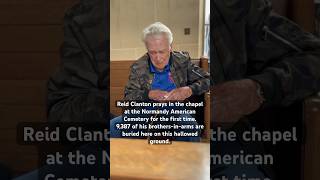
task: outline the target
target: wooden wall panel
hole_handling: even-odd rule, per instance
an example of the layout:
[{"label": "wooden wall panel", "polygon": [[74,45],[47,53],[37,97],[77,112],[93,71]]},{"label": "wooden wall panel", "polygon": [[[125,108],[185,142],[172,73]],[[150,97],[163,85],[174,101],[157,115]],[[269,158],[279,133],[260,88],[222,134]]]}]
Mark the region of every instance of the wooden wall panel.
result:
[{"label": "wooden wall panel", "polygon": [[24,25],[37,24],[54,24],[58,25],[62,24],[65,11],[77,1],[73,0],[58,1],[54,1],[47,1],[31,2],[33,1],[23,3],[23,1],[18,3],[12,4],[12,2],[6,2],[1,1],[0,6],[0,25],[15,25],[20,24]]},{"label": "wooden wall panel", "polygon": [[37,148],[36,146],[26,145],[21,145],[17,144],[16,140],[16,136],[17,134],[16,129],[1,129],[0,134],[0,143],[5,144],[4,148],[1,148],[0,153],[0,159],[2,163],[5,162],[7,166],[9,166],[14,172],[18,172],[20,173],[28,171],[35,169],[38,161],[38,153]]},{"label": "wooden wall panel", "polygon": [[19,122],[44,122],[46,119],[46,83],[48,78],[56,69],[59,64],[59,51],[63,38],[63,19],[66,9],[71,7],[80,0],[0,0],[0,37],[1,41],[0,46],[0,121],[1,119],[0,133],[0,163],[10,167],[15,175],[27,172],[37,168],[38,158],[37,150],[35,146],[29,146],[19,145],[16,141],[16,127]]},{"label": "wooden wall panel", "polygon": [[43,105],[19,105],[13,104],[15,105],[0,105],[0,119],[2,123],[1,124],[0,129],[12,129],[16,128],[17,124],[20,122],[45,122],[46,118],[46,107]]},{"label": "wooden wall panel", "polygon": [[320,97],[315,97],[317,98],[311,98],[305,101],[305,119],[306,133],[304,151],[305,149],[304,156],[304,179],[307,180],[318,180],[320,177],[320,170],[319,172],[320,166],[320,153],[319,155],[320,149],[320,133],[319,129],[320,125]]},{"label": "wooden wall panel", "polygon": [[1,86],[0,91],[1,96],[0,97],[0,105],[40,105],[45,106],[46,88],[46,81],[38,80],[1,80],[0,82]]},{"label": "wooden wall panel", "polygon": [[3,52],[58,52],[60,46],[63,39],[63,28],[59,25],[20,25],[14,26],[0,25],[0,37],[1,41],[0,46],[0,53]]},{"label": "wooden wall panel", "polygon": [[[6,166],[8,166],[13,171],[15,175],[19,175],[27,173],[38,168],[38,155],[36,154],[30,154],[20,153],[20,154],[13,152],[9,153],[7,153],[2,155],[1,160],[1,162],[6,162]],[[25,148],[24,146],[20,146],[20,148]]]},{"label": "wooden wall panel", "polygon": [[[35,5],[49,3],[49,4],[53,1],[47,0],[1,0],[0,2],[0,6],[5,5],[9,5],[7,4],[15,6],[27,4]],[[53,2],[58,3],[68,2],[71,1],[77,2],[80,0],[56,0]],[[19,13],[18,11],[17,13]]]},{"label": "wooden wall panel", "polygon": [[1,67],[0,76],[0,80],[47,80],[56,70],[59,64],[59,53],[54,53],[0,53],[0,69]]},{"label": "wooden wall panel", "polygon": [[123,100],[124,94],[124,87],[110,87],[110,112],[113,114],[118,116],[122,114],[122,110],[121,108],[117,108],[116,105],[116,101],[121,100]]},{"label": "wooden wall panel", "polygon": [[127,83],[129,76],[130,71],[130,67],[134,61],[130,60],[132,61],[111,61],[110,64],[110,85],[111,87],[115,86],[118,87],[122,87]]},{"label": "wooden wall panel", "polygon": [[314,1],[312,0],[294,0],[290,2],[292,7],[291,12],[290,18],[296,22],[298,24],[304,29],[307,31],[312,32],[314,32],[315,28],[315,14]]},{"label": "wooden wall panel", "polygon": [[[15,151],[15,153],[20,155],[21,157],[23,154],[32,155],[38,155],[37,147],[32,145],[19,145],[15,142],[13,141],[6,143],[6,148],[0,150],[0,157],[1,159],[5,158],[5,156],[12,154],[11,150],[14,149]],[[15,131],[14,133],[16,133]],[[11,151],[9,151],[10,149]]]}]

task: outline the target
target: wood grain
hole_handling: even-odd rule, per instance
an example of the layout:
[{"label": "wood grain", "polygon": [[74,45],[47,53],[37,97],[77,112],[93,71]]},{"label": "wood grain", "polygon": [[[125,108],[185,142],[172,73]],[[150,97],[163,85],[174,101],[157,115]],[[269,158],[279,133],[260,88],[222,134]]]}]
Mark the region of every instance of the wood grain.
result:
[{"label": "wood grain", "polygon": [[0,80],[1,87],[0,90],[0,104],[5,105],[41,105],[45,106],[46,102],[46,92],[47,90],[46,85],[46,81],[42,80]]},{"label": "wood grain", "polygon": [[0,46],[0,53],[3,52],[58,52],[61,44],[63,40],[63,28],[59,25],[28,25],[20,26],[2,25],[0,28],[0,37],[1,41]]},{"label": "wood grain", "polygon": [[38,153],[35,146],[29,146],[19,145],[16,140],[17,130],[17,124],[21,122],[44,122],[46,117],[46,82],[49,77],[56,69],[60,61],[59,52],[60,47],[63,41],[63,19],[66,9],[71,8],[75,2],[79,2],[79,0],[57,0],[53,1],[47,0],[1,0],[0,3],[0,71],[0,116],[1,122],[0,130],[0,163],[10,167],[15,175],[21,174],[36,169],[38,160]]},{"label": "wood grain", "polygon": [[122,114],[122,108],[120,108],[116,107],[116,101],[123,100],[124,96],[124,87],[110,87],[110,112],[113,113],[113,114],[118,116]]},{"label": "wood grain", "polygon": [[0,53],[0,65],[1,69],[0,74],[0,80],[46,80],[54,73],[57,68],[59,64],[59,53]]},{"label": "wood grain", "polygon": [[0,6],[0,25],[15,25],[38,24],[62,24],[65,11],[74,4],[77,0],[52,1],[40,1],[30,0],[30,2],[22,1],[14,3],[15,2],[7,2],[1,1]]},{"label": "wood grain", "polygon": [[110,144],[110,154],[111,152],[110,161],[111,165],[110,170],[112,180],[134,180],[132,179],[149,180],[206,180],[210,179],[210,145],[206,143],[174,142],[170,145],[149,145],[146,140],[121,139],[111,139]]},{"label": "wood grain", "polygon": [[292,14],[289,15],[290,20],[291,19],[305,30],[309,32],[314,32],[315,28],[315,14],[314,1],[308,0],[309,1],[301,0],[294,0],[291,2],[292,8]]},{"label": "wood grain", "polygon": [[14,174],[17,175],[21,175],[29,172],[38,168],[38,155],[26,154],[22,153],[18,154],[13,152],[5,154],[3,154],[0,158],[2,163],[5,162],[6,166],[10,167]]},{"label": "wood grain", "polygon": [[319,155],[320,149],[320,130],[319,132],[320,124],[320,97],[315,97],[309,99],[305,101],[305,119],[306,135],[304,149],[304,179],[309,180],[315,180],[319,179],[320,175],[320,153]]},{"label": "wood grain", "polygon": [[2,121],[0,128],[1,129],[7,129],[16,128],[17,124],[23,122],[46,122],[46,107],[42,105],[1,105],[0,103],[0,118]]}]

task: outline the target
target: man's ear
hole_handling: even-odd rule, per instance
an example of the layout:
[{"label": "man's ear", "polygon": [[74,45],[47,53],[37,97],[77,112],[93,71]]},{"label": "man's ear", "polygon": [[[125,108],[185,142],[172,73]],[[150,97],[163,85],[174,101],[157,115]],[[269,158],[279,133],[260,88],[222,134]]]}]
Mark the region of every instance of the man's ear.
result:
[{"label": "man's ear", "polygon": [[172,52],[172,48],[173,50],[172,45],[173,44],[170,44],[169,47],[169,51]]}]

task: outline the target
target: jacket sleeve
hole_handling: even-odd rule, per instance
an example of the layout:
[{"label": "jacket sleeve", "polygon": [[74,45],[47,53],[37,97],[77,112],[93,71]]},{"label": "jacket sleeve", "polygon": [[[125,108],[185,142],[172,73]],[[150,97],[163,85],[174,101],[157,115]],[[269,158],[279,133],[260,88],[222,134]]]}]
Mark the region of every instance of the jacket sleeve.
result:
[{"label": "jacket sleeve", "polygon": [[[106,122],[108,112],[108,92],[106,88],[99,83],[101,79],[99,76],[97,59],[95,53],[96,49],[90,44],[96,43],[94,42],[88,43],[85,32],[93,32],[97,30],[101,31],[104,29],[99,29],[98,22],[95,26],[95,21],[85,24],[84,21],[91,16],[87,14],[90,7],[83,4],[78,4],[66,13],[64,21],[64,41],[61,50],[61,64],[58,71],[49,79],[48,83],[47,110],[48,120],[52,122]],[[99,33],[90,33],[91,36]],[[90,39],[95,39],[95,38],[90,36]]]},{"label": "jacket sleeve", "polygon": [[130,100],[143,101],[148,100],[148,91],[146,87],[143,87],[143,86],[140,81],[141,76],[138,71],[133,64],[131,67],[131,69],[128,82],[125,88],[124,97],[125,95],[124,100]]},{"label": "jacket sleeve", "polygon": [[295,24],[287,19],[270,12],[261,24],[255,21],[255,9],[259,9],[259,7],[251,6],[252,10],[247,19],[247,28],[248,34],[252,48],[249,49],[249,63],[254,64],[261,64],[261,72],[258,68],[259,73],[249,76],[249,78],[253,79],[260,83],[263,90],[267,105],[289,105],[295,101],[300,100],[320,90],[320,41],[310,33],[305,32]]},{"label": "jacket sleeve", "polygon": [[209,73],[205,71],[198,66],[192,63],[191,60],[188,60],[188,84],[187,82],[188,86],[192,89],[192,94],[195,95],[200,95],[208,91],[210,87],[210,77]]}]

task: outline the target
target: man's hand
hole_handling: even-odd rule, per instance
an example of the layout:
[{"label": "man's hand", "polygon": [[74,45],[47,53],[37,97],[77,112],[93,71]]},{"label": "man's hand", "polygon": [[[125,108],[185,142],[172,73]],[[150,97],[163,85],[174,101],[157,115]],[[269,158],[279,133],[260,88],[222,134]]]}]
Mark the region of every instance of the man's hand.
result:
[{"label": "man's hand", "polygon": [[186,86],[185,87],[181,87],[173,90],[169,92],[166,96],[167,96],[166,99],[168,101],[183,101],[188,98],[192,95],[192,89],[190,87]]},{"label": "man's hand", "polygon": [[167,96],[168,92],[159,90],[150,90],[148,94],[149,99],[157,101],[161,101],[165,100],[165,99],[168,95]]},{"label": "man's hand", "polygon": [[232,81],[223,83],[213,87],[212,91],[213,99],[212,105],[213,111],[212,110],[213,116],[213,121],[226,122],[235,122],[245,115],[250,114],[255,111],[260,107],[264,100],[264,99],[260,94],[259,96],[258,90],[260,87],[258,83],[252,80],[248,79],[242,79],[244,80]]}]

